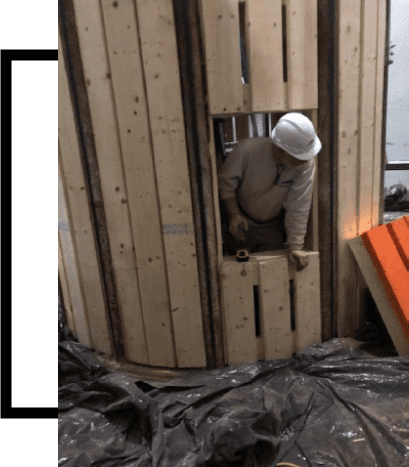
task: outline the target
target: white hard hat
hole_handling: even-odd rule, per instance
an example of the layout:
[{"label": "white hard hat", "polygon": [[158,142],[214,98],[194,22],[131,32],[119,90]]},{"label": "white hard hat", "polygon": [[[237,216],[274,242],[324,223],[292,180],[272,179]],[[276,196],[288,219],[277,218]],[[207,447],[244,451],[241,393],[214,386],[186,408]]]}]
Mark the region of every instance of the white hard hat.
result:
[{"label": "white hard hat", "polygon": [[272,138],[275,144],[294,157],[300,160],[306,161],[311,159],[317,155],[323,146],[315,132],[312,122],[305,116],[300,113],[292,112],[281,117],[272,132]]}]

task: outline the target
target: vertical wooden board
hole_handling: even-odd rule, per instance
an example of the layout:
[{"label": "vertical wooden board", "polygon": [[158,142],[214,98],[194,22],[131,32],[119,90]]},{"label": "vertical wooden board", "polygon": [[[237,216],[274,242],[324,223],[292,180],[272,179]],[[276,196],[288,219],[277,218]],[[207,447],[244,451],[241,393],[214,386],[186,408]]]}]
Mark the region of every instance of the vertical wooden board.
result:
[{"label": "vertical wooden board", "polygon": [[222,302],[224,318],[226,342],[227,358],[228,364],[232,365],[245,362],[253,362],[257,361],[257,345],[255,327],[253,284],[253,262],[241,263],[231,261],[223,263],[221,269],[222,293]]},{"label": "vertical wooden board", "polygon": [[246,0],[246,32],[250,77],[249,81],[251,90],[251,106],[252,112],[258,112],[284,110],[285,104],[283,66],[282,27],[282,0]]},{"label": "vertical wooden board", "polygon": [[376,76],[375,101],[374,143],[373,162],[374,166],[372,183],[373,185],[372,221],[372,227],[376,227],[379,223],[379,219],[380,203],[382,199],[381,194],[382,187],[381,186],[381,179],[384,168],[382,165],[382,154],[383,150],[382,145],[383,108],[384,94],[383,96],[385,63],[385,45],[386,23],[386,0],[378,0],[378,4],[377,51]]},{"label": "vertical wooden board", "polygon": [[125,178],[128,188],[128,202],[131,220],[133,241],[137,260],[143,319],[145,327],[149,365],[155,366],[176,367],[176,360],[173,339],[160,218],[149,126],[148,110],[144,86],[143,75],[134,2],[120,2],[116,5],[110,0],[102,0],[102,6],[114,97],[117,115]]},{"label": "vertical wooden board", "polygon": [[375,89],[376,91],[376,79],[377,71],[376,66],[377,52],[378,6],[377,1],[365,0],[362,4],[361,43],[361,75],[360,98],[360,132],[359,141],[360,145],[359,150],[360,154],[359,181],[359,197],[358,214],[359,218],[358,231],[358,235],[371,228],[372,220],[372,206],[374,202],[373,193],[374,147]]},{"label": "vertical wooden board", "polygon": [[59,61],[59,162],[62,175],[67,185],[67,195],[70,208],[70,223],[77,253],[77,266],[80,272],[86,306],[92,339],[95,349],[110,355],[112,354],[104,295],[99,268],[88,199],[85,187],[85,179],[82,167],[79,143],[76,131],[74,113],[70,97],[69,88],[63,54],[61,54]]},{"label": "vertical wooden board", "polygon": [[360,52],[361,8],[360,2],[353,0],[339,0],[338,5],[339,31],[337,55],[338,59],[338,116],[337,187],[337,231],[338,235],[337,250],[337,276],[336,307],[338,334],[341,337],[353,336],[358,323],[356,279],[356,264],[347,245],[347,241],[357,236],[358,227],[357,196],[358,198],[357,179],[359,157],[358,148],[359,122],[359,104]]},{"label": "vertical wooden board", "polygon": [[60,236],[58,236],[58,271],[60,279],[63,296],[62,298],[63,300],[66,316],[67,321],[67,325],[73,335],[77,338],[77,333],[74,320],[73,311],[70,295],[65,266],[61,246]]},{"label": "vertical wooden board", "polygon": [[144,325],[141,310],[140,297],[128,208],[128,198],[123,171],[123,166],[117,129],[118,124],[114,107],[110,75],[111,71],[108,64],[99,0],[91,0],[84,2],[80,0],[73,0],[82,61],[93,128],[103,197],[113,265],[115,273],[118,296],[122,318],[126,359],[143,364],[148,364]]},{"label": "vertical wooden board", "polygon": [[318,77],[317,73],[318,67],[317,42],[317,0],[300,1],[298,0],[286,0],[287,42],[288,86],[288,107],[290,110],[301,109],[313,109],[318,108]]},{"label": "vertical wooden board", "polygon": [[286,256],[259,262],[259,293],[261,321],[262,319],[261,332],[264,340],[265,356],[266,360],[273,359],[290,358],[292,354],[292,342],[290,306],[289,283],[288,260]]},{"label": "vertical wooden board", "polygon": [[210,113],[216,115],[241,112],[243,108],[243,93],[241,63],[238,0],[225,0],[221,1],[209,0],[202,0],[202,19],[205,51]]},{"label": "vertical wooden board", "polygon": [[177,361],[178,367],[206,367],[206,359],[201,308],[190,186],[186,146],[184,120],[173,9],[171,0],[156,2],[144,0],[137,0],[137,14],[142,46],[142,55],[147,91],[147,96],[154,154],[154,162],[156,171],[166,258]]},{"label": "vertical wooden board", "polygon": [[93,343],[91,339],[87,317],[87,313],[86,306],[81,288],[77,265],[67,212],[66,201],[66,196],[64,190],[61,174],[61,170],[59,166],[58,191],[58,224],[59,236],[67,277],[67,281],[69,286],[70,298],[73,310],[78,339],[81,343],[90,348],[93,348]]},{"label": "vertical wooden board", "polygon": [[304,346],[321,342],[321,321],[320,298],[320,279],[319,252],[310,252],[309,265],[302,270],[295,273],[294,285],[295,299],[295,327],[296,331],[297,351],[301,350]]},{"label": "vertical wooden board", "polygon": [[[305,238],[305,246],[308,250],[315,251],[319,251],[319,222],[318,199],[318,188],[319,184],[318,175],[319,173],[318,166],[320,159],[319,154],[315,159],[315,176],[314,181],[312,203],[308,221],[306,237]],[[318,111],[315,109],[308,111],[303,112],[312,122],[314,126],[316,133],[318,124],[317,119],[317,115]]]}]

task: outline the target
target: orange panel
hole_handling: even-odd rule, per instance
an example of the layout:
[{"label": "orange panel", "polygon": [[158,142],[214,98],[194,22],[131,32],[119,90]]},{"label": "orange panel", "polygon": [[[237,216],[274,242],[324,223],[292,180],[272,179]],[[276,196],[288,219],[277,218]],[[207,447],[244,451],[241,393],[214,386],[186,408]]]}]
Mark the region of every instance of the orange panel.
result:
[{"label": "orange panel", "polygon": [[397,247],[399,253],[407,269],[409,270],[409,218],[407,217],[395,221],[395,222],[386,225]]},{"label": "orange panel", "polygon": [[408,249],[407,240],[409,232],[409,226],[406,221],[400,222],[396,221],[390,225],[383,225],[365,232],[362,236],[365,245],[376,267],[379,278],[383,284],[390,299],[390,303],[396,314],[406,334],[409,335],[409,271],[405,263],[405,259]]}]

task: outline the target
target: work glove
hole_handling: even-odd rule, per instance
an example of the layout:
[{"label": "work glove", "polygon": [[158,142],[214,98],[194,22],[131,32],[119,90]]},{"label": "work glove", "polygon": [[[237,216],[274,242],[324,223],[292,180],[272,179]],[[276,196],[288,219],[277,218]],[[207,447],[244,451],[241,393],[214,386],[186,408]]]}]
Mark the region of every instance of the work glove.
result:
[{"label": "work glove", "polygon": [[245,232],[249,229],[249,227],[248,220],[243,216],[239,214],[235,214],[231,219],[229,227],[229,232],[238,240],[244,243],[246,236]]},{"label": "work glove", "polygon": [[305,251],[301,250],[290,250],[288,256],[290,262],[295,266],[297,271],[299,271],[305,268],[309,263],[309,253]]}]

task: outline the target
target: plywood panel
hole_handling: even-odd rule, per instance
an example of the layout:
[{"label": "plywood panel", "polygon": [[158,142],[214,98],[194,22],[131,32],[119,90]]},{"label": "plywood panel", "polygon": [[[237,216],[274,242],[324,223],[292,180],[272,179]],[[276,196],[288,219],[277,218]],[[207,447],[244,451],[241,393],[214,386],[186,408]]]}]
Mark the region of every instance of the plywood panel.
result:
[{"label": "plywood panel", "polygon": [[95,245],[95,241],[88,198],[85,186],[86,184],[81,161],[80,148],[75,125],[74,113],[70,97],[64,57],[61,52],[59,60],[59,131],[60,167],[61,173],[67,186],[67,193],[70,209],[70,216],[69,221],[77,253],[77,267],[80,272],[86,307],[94,348],[107,354],[112,355],[108,326],[108,320]]},{"label": "plywood panel", "polygon": [[356,264],[348,247],[347,240],[356,237],[358,230],[358,214],[357,201],[358,195],[357,176],[359,168],[359,149],[358,145],[359,125],[360,35],[361,25],[361,3],[353,0],[339,0],[338,5],[339,29],[338,64],[338,129],[337,204],[338,209],[337,218],[338,234],[337,251],[338,277],[337,281],[336,302],[339,336],[353,336],[358,325],[357,312]]},{"label": "plywood panel", "polygon": [[246,33],[250,75],[251,101],[252,112],[259,112],[275,110],[284,110],[286,105],[284,90],[283,61],[282,34],[282,0],[246,0]]},{"label": "plywood panel", "polygon": [[240,50],[238,0],[227,0],[221,1],[201,0],[205,51],[210,113],[215,115],[241,112],[243,108],[243,95]]},{"label": "plywood panel", "polygon": [[125,353],[129,360],[139,363],[148,363],[144,325],[141,310],[140,296],[128,208],[128,188],[124,178],[116,115],[114,105],[110,75],[111,71],[108,64],[105,39],[99,1],[95,0],[86,1],[73,0],[82,61],[94,134],[108,232],[115,275],[123,326]]},{"label": "plywood panel", "polygon": [[318,107],[318,83],[317,70],[318,66],[317,57],[317,0],[302,1],[296,0],[286,0],[287,36],[288,89],[288,107],[290,110],[299,109],[312,109]]},{"label": "plywood panel", "polygon": [[225,332],[227,357],[227,361],[229,365],[245,362],[256,362],[258,357],[255,327],[253,285],[254,281],[253,262],[238,263],[234,261],[229,261],[222,264],[221,270],[222,292],[222,298]]},{"label": "plywood panel", "polygon": [[259,285],[260,311],[262,323],[261,328],[264,342],[265,354],[265,360],[274,359],[287,358],[291,357],[293,348],[291,325],[288,261],[286,255],[273,259],[258,262],[259,271]]},{"label": "plywood panel", "polygon": [[309,252],[309,263],[307,267],[302,270],[295,273],[294,283],[295,301],[295,319],[297,350],[301,350],[304,346],[321,342],[321,322],[320,299],[320,283],[319,260],[319,252]]},{"label": "plywood panel", "polygon": [[178,367],[206,367],[206,361],[200,300],[198,274],[189,177],[188,171],[183,110],[181,95],[179,70],[172,0],[157,2],[142,0],[136,0],[137,12],[142,48],[143,63],[146,82],[150,123],[152,135],[155,168],[157,176],[159,198],[167,266],[173,326]]},{"label": "plywood panel", "polygon": [[126,184],[128,188],[128,201],[132,230],[132,234],[138,270],[143,319],[145,328],[149,365],[171,367],[177,366],[172,334],[172,326],[168,293],[160,217],[149,125],[149,119],[144,84],[142,63],[138,37],[139,33],[136,19],[134,2],[120,2],[116,5],[110,0],[102,0],[102,6],[110,67],[111,71],[110,77],[113,87]]}]

